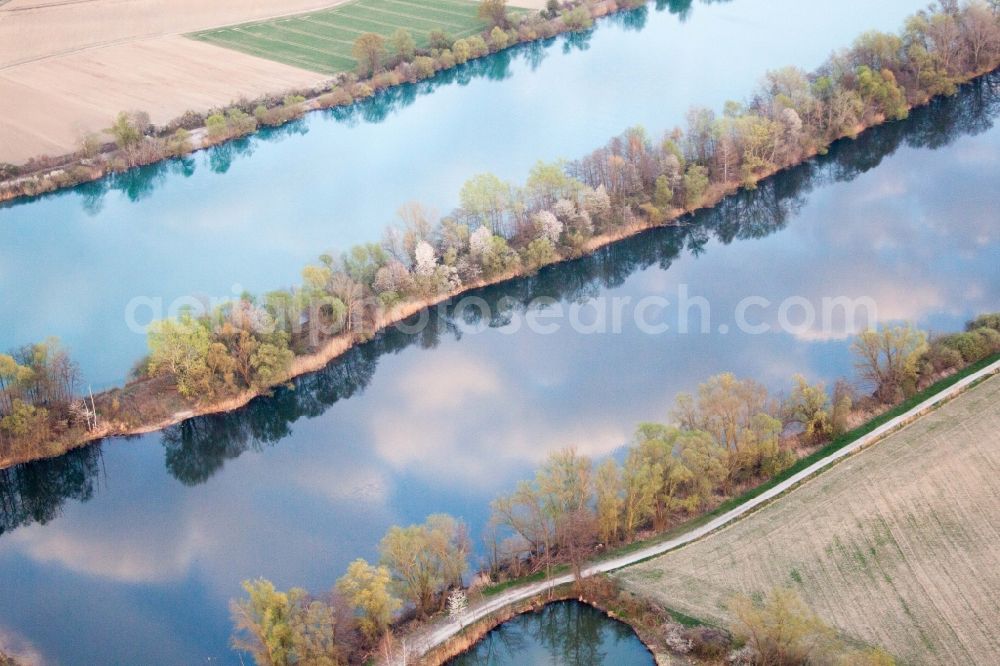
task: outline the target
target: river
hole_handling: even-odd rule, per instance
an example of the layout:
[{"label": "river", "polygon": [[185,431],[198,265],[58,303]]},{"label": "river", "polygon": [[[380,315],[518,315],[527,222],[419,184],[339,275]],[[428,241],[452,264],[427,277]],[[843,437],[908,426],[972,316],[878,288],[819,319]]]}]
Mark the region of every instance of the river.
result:
[{"label": "river", "polygon": [[[872,298],[880,321],[909,320],[934,330],[954,330],[976,312],[1000,309],[1000,248],[994,187],[1000,175],[1000,80],[994,76],[902,121],[873,130],[712,210],[693,216],[684,227],[652,231],[606,248],[594,256],[544,270],[539,275],[477,292],[479,307],[441,310],[418,335],[389,330],[319,372],[231,414],[195,419],[161,433],[108,441],[59,458],[7,470],[0,485],[2,509],[0,625],[7,634],[21,636],[57,663],[237,663],[227,646],[229,599],[239,594],[239,580],[264,575],[283,587],[328,588],[355,556],[374,557],[377,540],[390,524],[420,521],[441,510],[466,519],[478,546],[490,499],[529,475],[548,452],[573,444],[594,457],[615,454],[638,421],[664,419],[676,391],[690,390],[710,374],[731,369],[780,391],[794,372],[829,381],[852,371],[844,323],[749,335],[733,325],[737,304],[746,297],[763,296],[773,305],[753,310],[753,325],[777,323],[777,304],[795,296],[816,304],[824,297]],[[649,321],[672,326],[662,334],[642,330],[626,306],[618,333],[613,321],[600,333],[596,313],[614,298],[678,297],[682,286],[711,304],[708,332],[680,333],[680,316],[671,306],[650,310]],[[552,333],[533,332],[528,320],[563,308]],[[488,322],[478,316],[485,305],[492,314]],[[569,319],[579,303],[576,330]]]},{"label": "river", "polygon": [[634,123],[658,133],[682,123],[691,104],[720,109],[726,99],[747,97],[767,69],[793,64],[809,69],[867,29],[897,30],[906,15],[926,4],[918,0],[847,0],[808,5],[798,0],[749,0],[709,3],[665,2],[599,23],[598,30],[496,55],[419,85],[403,87],[345,113],[313,113],[299,123],[197,154],[187,160],[157,165],[0,209],[0,287],[5,325],[0,328],[0,351],[57,335],[80,362],[86,382],[97,389],[120,383],[147,348],[142,330],[127,323],[130,302],[155,303],[135,310],[134,323],[147,324],[152,312],[167,315],[189,299],[229,299],[246,289],[258,293],[299,283],[301,268],[323,252],[343,250],[356,243],[378,240],[400,205],[416,199],[446,213],[456,205],[461,184],[474,173],[488,171],[522,183],[534,161],[580,157]]},{"label": "river", "polygon": [[[908,320],[933,330],[954,330],[978,311],[1000,310],[1000,252],[995,185],[1000,177],[1000,80],[994,76],[900,122],[878,128],[711,210],[690,217],[682,228],[654,230],[541,274],[478,292],[478,307],[437,311],[419,335],[390,330],[313,375],[231,414],[195,419],[161,433],[103,442],[56,459],[17,467],[0,474],[0,641],[31,646],[49,662],[67,664],[240,663],[228,646],[228,605],[242,579],[265,575],[283,589],[298,584],[318,592],[328,588],[355,556],[374,557],[377,540],[390,524],[422,521],[429,513],[445,511],[467,520],[478,548],[490,500],[529,475],[547,453],[572,444],[594,457],[616,454],[639,421],[665,419],[674,396],[716,372],[731,370],[782,391],[794,371],[828,381],[852,372],[846,321],[791,326],[756,335],[740,331],[735,312],[748,296],[768,299],[747,313],[753,324],[778,324],[780,302],[819,304],[825,298],[872,299],[880,322]],[[506,87],[539,75],[549,64],[592,57],[605,31],[631,40],[662,29],[680,35],[703,15],[734,11],[740,3],[695,7],[686,23],[650,9],[645,30],[626,33],[619,24],[603,25],[592,35],[590,49],[563,55],[558,40],[536,71],[526,66],[501,82],[476,78],[466,87],[448,84],[393,113],[380,130],[441,95],[475,93],[475,85]],[[166,174],[148,196],[133,202],[118,191],[106,192],[101,213],[65,219],[68,236],[124,207],[160,209],[201,178],[219,187],[298,137],[261,141],[253,158],[236,160],[226,177],[198,168],[189,179]],[[710,304],[708,327],[681,332],[681,312],[674,306],[684,295]],[[1,210],[2,218],[52,206],[78,212],[81,195],[71,193]],[[349,127],[317,117],[309,121],[311,139]],[[670,299],[646,311],[648,322],[637,323],[635,304],[651,298]],[[597,315],[624,302],[620,325],[610,316],[602,333]],[[155,234],[166,220],[155,218],[131,221]],[[268,191],[294,209],[299,200],[276,186]],[[50,294],[46,277],[21,286]],[[298,243],[297,228],[285,222],[285,241]],[[152,255],[135,258],[137,270],[162,258]],[[101,263],[85,253],[73,260],[91,268]],[[535,333],[541,319],[558,330]],[[649,322],[670,326],[664,333],[648,330]],[[35,223],[55,227],[57,220],[42,216]],[[650,109],[638,105],[625,124]],[[472,156],[460,172],[478,168]],[[59,278],[73,287],[69,271]]]}]

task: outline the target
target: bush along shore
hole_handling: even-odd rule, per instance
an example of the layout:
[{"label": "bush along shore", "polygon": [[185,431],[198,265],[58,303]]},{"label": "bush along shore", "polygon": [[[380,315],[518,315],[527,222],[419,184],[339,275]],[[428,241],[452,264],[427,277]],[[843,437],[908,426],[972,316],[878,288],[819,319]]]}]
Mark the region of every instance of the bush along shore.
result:
[{"label": "bush along shore", "polygon": [[[250,653],[258,664],[311,663],[440,663],[469,647],[500,622],[553,600],[577,596],[630,623],[655,655],[684,655],[717,663],[733,651],[730,664],[891,664],[893,659],[881,651],[845,644],[790,591],[774,590],[763,604],[742,597],[731,600],[738,623],[729,631],[710,627],[622,591],[604,576],[584,577],[587,566],[685,532],[754,497],[958,381],[1000,359],[1000,313],[979,316],[966,331],[928,341],[926,334],[907,325],[859,334],[852,345],[858,376],[872,391],[859,394],[843,379],[830,390],[796,375],[786,396],[772,394],[758,382],[724,373],[705,380],[694,394],[678,394],[667,423],[639,423],[621,462],[609,457],[598,463],[570,448],[552,453],[535,474],[492,502],[480,565],[470,571],[471,540],[464,521],[446,514],[434,514],[421,524],[390,527],[379,543],[377,561],[354,560],[327,595],[313,596],[299,587],[281,593],[266,578],[243,582],[247,597],[233,602],[234,647]],[[436,620],[462,621],[465,611],[512,588],[571,573],[574,582],[495,611],[424,654],[406,653],[406,646],[424,646]],[[777,662],[767,656],[774,643],[752,624],[772,616],[792,619],[805,632],[777,638],[794,658]]]},{"label": "bush along shore", "polygon": [[204,113],[191,110],[162,126],[151,125],[148,113],[141,111],[124,111],[110,121],[105,133],[88,133],[80,138],[78,151],[64,156],[39,156],[22,165],[0,163],[0,202],[39,195],[99,179],[107,175],[177,157],[252,134],[260,128],[278,127],[298,119],[310,111],[349,106],[387,88],[428,79],[439,73],[514,46],[592,28],[594,19],[643,6],[645,0],[552,0],[543,12],[508,11],[504,0],[481,0],[479,14],[490,26],[480,34],[454,40],[442,30],[429,31],[430,48],[416,49],[412,35],[405,31],[388,40],[372,32],[358,37],[353,48],[358,64],[357,72],[341,73],[322,86],[245,99]]},{"label": "bush along shore", "polygon": [[149,356],[137,365],[133,382],[94,396],[78,397],[75,365],[55,340],[28,346],[0,360],[0,467],[63,453],[73,447],[107,436],[149,432],[195,415],[232,410],[296,376],[316,370],[381,329],[423,312],[426,308],[467,291],[537,271],[540,267],[578,257],[646,229],[672,223],[694,209],[714,206],[730,194],[826,150],[832,142],[888,120],[905,118],[912,107],[955,92],[959,85],[1000,66],[1000,14],[980,2],[917,13],[899,35],[869,32],[810,74],[791,67],[766,74],[757,93],[744,103],[729,102],[721,116],[703,108],[689,111],[687,130],[676,129],[655,140],[641,128],[633,128],[575,162],[536,163],[523,186],[514,186],[491,174],[476,174],[461,188],[459,208],[437,221],[417,202],[399,209],[400,224],[387,229],[381,242],[358,246],[338,257],[324,255],[303,270],[301,286],[258,296],[246,295],[211,311],[186,313],[174,320],[155,322],[149,333]]}]

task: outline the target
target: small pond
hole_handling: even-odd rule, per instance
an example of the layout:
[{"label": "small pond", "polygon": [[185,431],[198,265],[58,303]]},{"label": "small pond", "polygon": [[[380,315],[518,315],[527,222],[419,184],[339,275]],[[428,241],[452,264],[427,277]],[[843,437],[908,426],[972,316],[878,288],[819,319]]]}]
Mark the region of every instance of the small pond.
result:
[{"label": "small pond", "polygon": [[574,601],[563,601],[550,604],[538,611],[522,614],[502,624],[491,631],[471,649],[448,662],[449,666],[491,666],[512,665],[527,666],[533,664],[587,666],[612,665],[617,666],[650,665],[655,663],[651,654],[630,626],[612,618],[591,606]]}]

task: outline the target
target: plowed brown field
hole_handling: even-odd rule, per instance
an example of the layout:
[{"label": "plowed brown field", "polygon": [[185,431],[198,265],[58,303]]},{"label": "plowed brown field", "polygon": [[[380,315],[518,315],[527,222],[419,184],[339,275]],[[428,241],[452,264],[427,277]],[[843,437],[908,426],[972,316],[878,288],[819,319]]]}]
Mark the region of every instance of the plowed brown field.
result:
[{"label": "plowed brown field", "polygon": [[848,637],[885,647],[905,663],[946,664],[997,663],[1000,647],[997,620],[1000,615],[1000,378],[993,378],[877,445],[849,459],[750,516],[695,543],[619,573],[628,586],[682,612],[724,625],[730,621],[725,602],[735,593],[760,594],[778,585],[794,587],[814,610]]}]

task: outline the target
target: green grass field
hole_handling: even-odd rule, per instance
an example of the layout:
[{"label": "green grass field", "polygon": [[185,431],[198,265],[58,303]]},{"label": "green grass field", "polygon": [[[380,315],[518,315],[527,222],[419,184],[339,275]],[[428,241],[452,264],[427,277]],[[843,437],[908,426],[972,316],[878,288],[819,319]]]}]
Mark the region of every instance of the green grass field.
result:
[{"label": "green grass field", "polygon": [[428,46],[428,32],[442,28],[453,40],[482,32],[488,25],[477,16],[477,3],[464,0],[356,0],[333,8],[309,13],[194,33],[189,37],[298,67],[327,74],[353,70],[357,66],[351,50],[357,37],[368,32],[378,33],[388,38],[401,27],[409,30],[419,48]]}]

